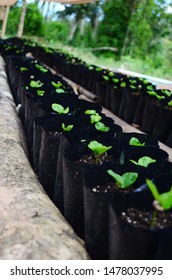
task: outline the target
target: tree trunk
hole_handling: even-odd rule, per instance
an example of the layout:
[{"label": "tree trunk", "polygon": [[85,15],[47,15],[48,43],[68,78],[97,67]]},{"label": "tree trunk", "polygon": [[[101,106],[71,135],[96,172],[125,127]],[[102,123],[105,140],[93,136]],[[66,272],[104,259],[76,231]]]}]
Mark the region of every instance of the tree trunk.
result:
[{"label": "tree trunk", "polygon": [[85,18],[82,18],[80,22],[80,35],[83,36],[84,35],[85,25]]},{"label": "tree trunk", "polygon": [[99,15],[97,15],[94,22],[94,26],[92,32],[92,36],[91,34],[93,40],[94,38],[95,40],[97,33],[97,31],[99,23]]},{"label": "tree trunk", "polygon": [[9,6],[5,7],[5,13],[2,25],[1,37],[4,38],[5,36],[6,28],[8,17],[9,11],[9,7],[7,7]]},{"label": "tree trunk", "polygon": [[40,8],[41,10],[42,15],[44,10],[45,4],[47,2],[43,1],[42,1],[42,4]]},{"label": "tree trunk", "polygon": [[18,36],[19,38],[22,37],[23,33],[24,26],[24,22],[26,13],[27,5],[27,1],[25,0],[23,0],[22,9],[22,10],[19,23],[17,34],[17,38]]},{"label": "tree trunk", "polygon": [[128,23],[127,29],[123,43],[122,49],[121,52],[121,56],[125,55],[126,53],[126,51],[130,37],[130,22],[135,11],[136,5],[136,1],[134,1],[132,7],[130,19]]},{"label": "tree trunk", "polygon": [[48,18],[50,9],[50,6],[51,2],[48,2],[47,5],[47,7],[45,15],[45,19],[47,22]]},{"label": "tree trunk", "polygon": [[75,19],[74,18],[72,25],[71,23],[71,28],[68,38],[68,42],[72,41],[76,32],[78,25],[78,21]]}]

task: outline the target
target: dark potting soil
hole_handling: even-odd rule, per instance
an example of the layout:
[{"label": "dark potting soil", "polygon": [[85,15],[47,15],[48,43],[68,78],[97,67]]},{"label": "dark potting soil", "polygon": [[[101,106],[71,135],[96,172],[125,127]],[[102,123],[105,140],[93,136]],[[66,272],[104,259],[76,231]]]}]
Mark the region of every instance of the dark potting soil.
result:
[{"label": "dark potting soil", "polygon": [[87,154],[82,157],[79,161],[80,162],[86,164],[84,163],[91,164],[97,164],[101,165],[106,162],[113,160],[113,157],[112,156],[105,153],[105,154],[99,156],[98,159],[98,161],[95,155],[93,154]]},{"label": "dark potting soil", "polygon": [[125,188],[121,188],[115,183],[117,182],[109,182],[109,183],[103,186],[102,184],[101,186],[97,185],[98,186],[94,187],[92,191],[94,192],[109,193],[116,193],[114,192],[121,193],[129,193],[134,192],[132,191],[136,188],[132,187],[130,187],[123,189]]},{"label": "dark potting soil", "polygon": [[152,220],[154,213],[154,211],[139,210],[135,208],[129,208],[126,212],[122,212],[121,220],[130,224],[136,227],[147,228],[153,229],[158,228],[160,229],[168,227],[172,227],[172,212],[168,211],[158,211],[154,220],[154,224],[153,228],[151,228]]}]

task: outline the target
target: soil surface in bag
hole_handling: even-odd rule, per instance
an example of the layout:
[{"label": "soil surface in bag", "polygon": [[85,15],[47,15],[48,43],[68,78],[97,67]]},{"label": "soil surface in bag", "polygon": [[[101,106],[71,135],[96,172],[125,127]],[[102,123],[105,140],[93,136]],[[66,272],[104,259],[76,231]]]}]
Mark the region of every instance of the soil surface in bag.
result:
[{"label": "soil surface in bag", "polygon": [[117,216],[116,209],[114,209],[113,205],[110,205],[109,220],[109,259],[114,259],[126,260],[143,259],[147,260],[148,259],[152,259],[155,249],[157,245],[157,234],[150,234],[150,232],[145,229],[141,228],[137,228],[133,226],[129,223],[123,221]]},{"label": "soil surface in bag", "polygon": [[124,173],[128,171],[136,172],[140,170],[136,167],[132,170],[127,168],[127,166],[121,166],[113,164],[105,163],[104,166],[99,167],[89,168],[85,174],[84,179],[84,207],[85,229],[85,239],[86,247],[90,255],[94,259],[109,259],[108,243],[109,215],[108,208],[109,204],[109,200],[112,200],[115,205],[115,209],[121,210],[126,209],[130,201],[136,200],[138,196],[142,196],[142,198],[147,200],[151,198],[149,198],[149,194],[146,188],[140,188],[141,185],[145,183],[146,177],[147,175],[143,176],[143,172],[140,173],[141,178],[138,178],[137,182],[131,187],[124,189],[119,188],[113,178],[107,174],[107,170],[111,168],[115,172],[122,175]]},{"label": "soil surface in bag", "polygon": [[172,212],[168,211],[160,211],[157,213],[155,219],[154,216],[155,212],[151,211],[141,210],[139,210],[135,208],[131,208],[124,212],[122,214],[121,219],[126,222],[132,224],[136,227],[149,228],[159,228],[161,229],[167,227],[172,227]]},{"label": "soil surface in bag", "polygon": [[145,167],[139,164],[138,165],[144,169],[144,168],[147,169],[148,174],[156,174],[164,169],[164,165],[167,160],[168,162],[168,153],[161,149],[157,149],[156,147],[142,147],[130,146],[126,148],[124,152],[124,157],[125,163],[132,167],[133,165],[137,165],[137,164],[132,162],[132,160],[133,160],[138,163],[139,159],[145,157],[145,156],[150,158],[155,161],[153,162],[148,164],[147,167]]},{"label": "soil surface in bag", "polygon": [[[138,139],[141,145],[140,147],[156,147],[158,148],[159,146],[158,141],[157,139],[146,134],[133,132],[134,133],[130,133],[122,132],[123,133],[118,132],[116,135],[116,138],[118,142],[127,147],[128,146],[135,146],[131,144],[130,143],[131,139],[134,138]],[[137,148],[139,145],[137,146],[136,144]]]},{"label": "soil surface in bag", "polygon": [[[155,219],[153,218],[155,214],[156,213],[152,210],[153,211],[140,210],[133,208],[129,208],[126,213],[122,212],[122,217],[120,218],[123,224],[124,223],[128,224],[134,228],[135,229],[135,233],[136,235],[137,231],[138,228],[141,232],[141,239],[146,241],[145,231],[147,231],[149,234],[148,238],[151,240],[156,240],[156,245],[155,243],[153,247],[151,243],[149,248],[152,248],[152,255],[149,255],[149,259],[170,259],[172,258],[172,254],[171,250],[172,242],[171,238],[172,230],[172,212],[170,211],[160,212],[159,210],[156,215]],[[140,254],[140,258],[143,257],[147,252],[145,247],[145,252],[146,253],[142,252],[142,256]],[[129,231],[128,234],[130,234]],[[133,241],[134,243],[134,238]]]}]

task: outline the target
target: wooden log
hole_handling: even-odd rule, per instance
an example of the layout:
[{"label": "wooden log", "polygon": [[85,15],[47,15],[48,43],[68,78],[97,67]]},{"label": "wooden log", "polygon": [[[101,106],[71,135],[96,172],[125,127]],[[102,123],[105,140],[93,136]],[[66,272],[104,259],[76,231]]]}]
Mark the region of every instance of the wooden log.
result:
[{"label": "wooden log", "polygon": [[107,51],[105,50],[109,51],[108,50],[115,52],[119,51],[118,50],[118,48],[112,47],[98,47],[94,48],[91,48],[91,51],[100,51],[98,50],[102,51],[100,50]]},{"label": "wooden log", "polygon": [[0,196],[1,200],[0,205],[0,259],[39,259],[43,260],[54,259],[58,260],[85,259],[90,259],[84,247],[83,241],[78,238],[69,224],[65,220],[59,211],[45,193],[36,176],[27,158],[27,151],[25,137],[20,120],[16,112],[16,108],[8,86],[2,58],[0,56]]}]

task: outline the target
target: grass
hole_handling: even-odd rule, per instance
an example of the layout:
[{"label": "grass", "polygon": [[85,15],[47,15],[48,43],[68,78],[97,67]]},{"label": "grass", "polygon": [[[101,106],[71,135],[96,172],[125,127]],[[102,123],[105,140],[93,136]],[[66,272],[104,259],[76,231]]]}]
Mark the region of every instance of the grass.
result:
[{"label": "grass", "polygon": [[[78,48],[62,44],[61,42],[47,41],[42,38],[34,38],[35,41],[39,42],[39,44],[57,49],[61,49],[73,54],[73,55],[78,57],[89,64],[94,64],[103,67],[112,68],[114,71],[118,69],[122,70],[127,70],[135,72],[142,74],[151,76],[172,81],[172,64],[170,60],[172,55],[165,50],[153,57],[146,56],[144,60],[136,58],[132,58],[131,56],[124,56],[119,60],[115,59],[115,55],[112,51],[111,57],[106,57],[102,55],[97,57],[89,48]],[[166,43],[164,41],[164,46]],[[172,42],[171,47],[172,49]]]}]

